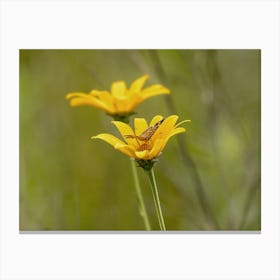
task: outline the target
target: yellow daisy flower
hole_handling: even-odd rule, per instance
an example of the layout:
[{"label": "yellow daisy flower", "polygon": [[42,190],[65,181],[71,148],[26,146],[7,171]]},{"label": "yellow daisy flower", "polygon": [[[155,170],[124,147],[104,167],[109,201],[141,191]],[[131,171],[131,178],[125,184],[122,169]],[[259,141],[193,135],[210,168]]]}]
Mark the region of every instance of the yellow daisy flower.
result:
[{"label": "yellow daisy flower", "polygon": [[100,139],[108,143],[121,152],[130,157],[135,159],[144,169],[151,168],[150,163],[154,163],[155,160],[163,150],[170,138],[179,133],[185,132],[185,128],[178,126],[191,120],[185,120],[177,124],[178,116],[173,114],[165,119],[160,115],[156,115],[152,120],[148,127],[147,121],[143,118],[134,118],[134,131],[128,124],[118,121],[112,121],[122,136],[123,140],[121,140],[113,135],[104,133],[92,137],[92,139]]},{"label": "yellow daisy flower", "polygon": [[143,89],[145,83],[149,77],[148,75],[144,75],[133,82],[128,89],[124,81],[116,81],[112,83],[111,87],[111,91],[99,90],[93,90],[88,93],[76,92],[67,94],[65,99],[70,99],[70,106],[90,106],[98,108],[104,111],[108,114],[114,116],[126,116],[132,114],[135,107],[145,100],[151,97],[163,94],[169,94],[171,90],[159,84],[156,84]]}]

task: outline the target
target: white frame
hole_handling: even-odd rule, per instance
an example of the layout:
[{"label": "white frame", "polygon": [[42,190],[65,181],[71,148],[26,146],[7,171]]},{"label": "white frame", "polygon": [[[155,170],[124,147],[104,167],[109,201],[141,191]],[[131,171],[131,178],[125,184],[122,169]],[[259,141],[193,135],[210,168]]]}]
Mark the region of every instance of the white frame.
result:
[{"label": "white frame", "polygon": [[[171,279],[279,279],[279,225],[280,219],[279,212],[279,102],[279,2],[266,0],[230,1],[106,1],[11,1],[1,1],[1,97],[0,102],[1,112],[1,221],[1,258],[0,279]],[[262,50],[262,230],[260,234],[148,234],[20,234],[18,226],[19,205],[18,196],[19,117],[18,84],[18,50],[26,48],[151,48],[180,48],[184,49],[213,48],[256,48]]]}]

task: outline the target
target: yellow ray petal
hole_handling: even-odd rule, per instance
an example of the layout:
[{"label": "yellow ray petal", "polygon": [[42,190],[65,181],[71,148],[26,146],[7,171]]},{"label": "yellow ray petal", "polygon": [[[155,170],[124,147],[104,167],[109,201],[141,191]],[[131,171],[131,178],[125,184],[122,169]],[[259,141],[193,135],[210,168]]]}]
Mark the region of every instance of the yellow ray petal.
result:
[{"label": "yellow ray petal", "polygon": [[144,100],[151,97],[163,94],[170,94],[170,90],[167,88],[157,84],[158,85],[153,85],[143,90],[140,95],[142,99],[143,100]]},{"label": "yellow ray petal", "polygon": [[176,128],[168,135],[168,139],[173,136],[179,133],[182,133],[186,131],[186,129],[182,127],[178,127]]},{"label": "yellow ray petal", "polygon": [[177,120],[178,120],[178,116],[176,115],[172,115],[170,116],[164,120],[164,121],[159,127],[154,134],[151,139],[152,141],[158,138],[164,138],[168,137],[169,133],[173,130],[174,126],[175,125]]},{"label": "yellow ray petal", "polygon": [[90,98],[90,97],[87,93],[79,92],[71,92],[73,93],[69,93],[66,95],[66,99],[68,99],[76,97]]},{"label": "yellow ray petal", "polygon": [[113,101],[113,105],[117,113],[122,114],[120,113],[125,113],[133,111],[131,109],[131,103],[129,99],[125,98],[126,99],[116,99]]},{"label": "yellow ray petal", "polygon": [[155,158],[156,158],[163,149],[166,142],[164,139],[156,139],[152,149],[149,154],[150,159]]},{"label": "yellow ray petal", "polygon": [[105,93],[109,91],[101,90],[91,90],[89,93],[89,95],[96,96],[94,97],[99,97],[101,95],[105,92]]},{"label": "yellow ray petal", "polygon": [[189,122],[191,122],[191,120],[186,120],[182,121],[175,125],[177,126],[174,127],[178,127],[184,123]]},{"label": "yellow ray petal", "polygon": [[163,116],[159,115],[155,115],[157,116],[154,116],[150,123],[150,126],[153,126],[154,125],[159,121],[163,119]]},{"label": "yellow ray petal", "polygon": [[166,128],[167,126],[170,127],[174,127],[179,117],[177,116],[179,115],[172,115],[168,117],[167,117],[165,121],[164,121]]},{"label": "yellow ray petal", "polygon": [[[138,96],[138,94],[135,94],[131,92],[128,93],[128,98],[126,99],[124,99],[125,102],[126,100],[126,104],[127,112],[132,112],[142,101]],[[118,102],[123,101],[121,100],[117,100]]]},{"label": "yellow ray petal", "polygon": [[129,89],[132,93],[139,92],[143,87],[145,83],[149,77],[148,75],[145,75],[135,80],[131,85]]},{"label": "yellow ray petal", "polygon": [[157,145],[158,146],[157,153],[158,151],[158,155],[165,147],[171,137],[177,134],[182,133],[186,131],[185,128],[177,128],[175,129],[166,137],[162,139],[157,139],[155,140],[155,144],[153,145],[156,145],[156,142],[159,141]]},{"label": "yellow ray petal", "polygon": [[113,83],[112,82],[111,88],[111,92],[114,97],[120,99],[126,98],[126,83],[123,81],[117,81]]},{"label": "yellow ray petal", "polygon": [[100,139],[106,142],[114,147],[118,144],[119,145],[126,145],[125,143],[113,135],[105,133],[101,134],[99,134],[95,136],[92,136],[91,139]]},{"label": "yellow ray petal", "polygon": [[145,151],[137,151],[135,152],[136,158],[141,159],[150,159],[148,158],[149,152],[148,150],[143,150]]},{"label": "yellow ray petal", "polygon": [[138,136],[145,130],[149,127],[148,126],[147,121],[143,118],[135,118],[134,121],[134,126],[135,134]]},{"label": "yellow ray petal", "polygon": [[114,113],[115,109],[113,105],[113,96],[107,91],[102,91],[92,90],[89,94],[90,97],[93,97],[99,100],[105,104],[106,104],[107,108],[110,108],[110,112]]},{"label": "yellow ray petal", "polygon": [[168,138],[168,139],[175,135],[179,133],[182,133],[186,131],[186,129],[182,127],[178,127],[181,125],[188,122],[191,122],[191,120],[186,120],[182,121],[175,125],[173,130],[169,133]]},{"label": "yellow ray petal", "polygon": [[135,150],[133,146],[128,145],[124,144],[125,145],[120,144],[116,144],[115,146],[115,150],[116,149],[120,151],[126,155],[130,156],[131,157],[135,158]]},{"label": "yellow ray petal", "polygon": [[96,97],[105,102],[112,102],[112,98],[113,99],[111,94],[107,91],[102,91],[92,90],[89,94],[89,96],[93,96]]},{"label": "yellow ray petal", "polygon": [[125,137],[128,135],[133,136],[135,136],[135,134],[131,127],[129,125],[119,121],[112,121],[112,122],[116,127],[119,131],[123,138],[126,142],[126,143],[135,147],[137,147],[139,146],[135,138],[129,138]]},{"label": "yellow ray petal", "polygon": [[109,113],[111,113],[111,108],[101,101],[93,97],[90,98],[86,97],[75,97],[70,100],[70,106],[74,106],[72,107],[79,106],[91,106],[102,109],[103,110]]}]

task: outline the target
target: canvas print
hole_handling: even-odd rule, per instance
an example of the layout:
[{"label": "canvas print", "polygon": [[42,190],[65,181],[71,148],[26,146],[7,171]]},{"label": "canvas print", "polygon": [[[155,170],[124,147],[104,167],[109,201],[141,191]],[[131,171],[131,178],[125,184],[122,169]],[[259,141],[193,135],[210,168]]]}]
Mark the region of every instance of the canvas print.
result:
[{"label": "canvas print", "polygon": [[115,50],[41,50],[23,49],[19,51],[20,75],[20,185],[19,230],[23,232],[40,231],[79,231],[106,232],[127,231],[148,233],[154,231],[162,232],[215,231],[261,231],[261,121],[261,49],[206,50],[171,49]]}]

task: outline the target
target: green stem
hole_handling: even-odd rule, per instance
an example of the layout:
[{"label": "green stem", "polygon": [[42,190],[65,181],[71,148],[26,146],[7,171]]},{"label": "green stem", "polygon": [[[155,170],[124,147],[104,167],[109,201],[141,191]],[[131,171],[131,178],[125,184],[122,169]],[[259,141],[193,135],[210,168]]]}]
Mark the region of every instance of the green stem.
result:
[{"label": "green stem", "polygon": [[162,213],[159,196],[158,194],[158,190],[156,182],[154,172],[152,167],[151,169],[146,171],[148,174],[150,180],[152,192],[154,200],[154,201],[156,208],[158,219],[161,230],[165,231],[166,229],[164,219]]},{"label": "green stem", "polygon": [[151,230],[151,228],[147,213],[142,193],[140,186],[137,172],[135,162],[135,160],[131,158],[132,173],[133,173],[134,184],[137,196],[139,207],[139,211],[141,216],[142,216],[145,226],[146,230]]}]

